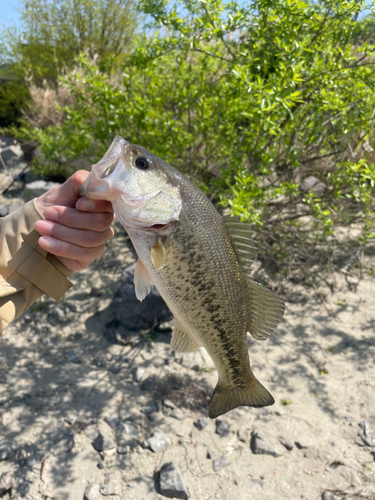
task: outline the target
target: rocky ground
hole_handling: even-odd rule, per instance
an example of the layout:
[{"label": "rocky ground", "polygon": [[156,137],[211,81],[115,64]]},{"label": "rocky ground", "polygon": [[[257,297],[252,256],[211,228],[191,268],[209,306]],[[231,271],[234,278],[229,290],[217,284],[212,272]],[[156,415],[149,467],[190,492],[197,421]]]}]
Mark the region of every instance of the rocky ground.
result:
[{"label": "rocky ground", "polygon": [[[170,323],[137,333],[127,331],[117,320],[113,300],[123,269],[136,259],[123,228],[115,224],[115,234],[102,257],[87,270],[75,273],[71,278],[74,285],[57,305],[46,296],[6,330],[0,340],[0,498],[39,500],[122,499],[153,500],[171,497],[198,500],[288,500],[292,499],[325,500],[375,498],[375,282],[366,272],[359,282],[349,274],[330,277],[335,281],[334,293],[324,290],[311,291],[290,284],[282,294],[287,306],[285,317],[276,332],[265,342],[248,339],[252,367],[256,375],[275,397],[275,406],[261,409],[239,408],[214,421],[207,418],[207,407],[217,376],[210,359],[203,349],[189,355],[175,356],[169,349]],[[23,202],[21,183],[16,183],[0,200],[4,213]],[[1,178],[2,189],[11,177],[9,172]],[[367,269],[375,268],[375,259],[368,257]],[[20,167],[14,164],[12,174]]]}]

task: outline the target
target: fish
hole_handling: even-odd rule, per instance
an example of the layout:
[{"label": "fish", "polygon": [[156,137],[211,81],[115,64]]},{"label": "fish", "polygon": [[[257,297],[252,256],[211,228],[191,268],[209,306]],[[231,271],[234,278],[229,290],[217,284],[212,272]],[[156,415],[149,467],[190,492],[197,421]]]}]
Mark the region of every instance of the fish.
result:
[{"label": "fish", "polygon": [[175,317],[170,348],[177,353],[189,353],[201,347],[205,348],[212,359],[218,374],[218,380],[209,404],[208,417],[215,418],[239,406],[261,407],[273,405],[274,399],[267,389],[259,382],[251,370],[247,342],[247,332],[259,340],[264,340],[275,330],[284,315],[284,302],[272,291],[253,280],[250,267],[258,254],[251,227],[237,217],[222,217],[203,192],[178,171],[143,147],[129,143],[117,135],[103,158],[95,164],[80,190],[80,196],[111,201],[115,214],[129,235],[138,257],[134,274],[135,294],[142,301],[154,285]]}]

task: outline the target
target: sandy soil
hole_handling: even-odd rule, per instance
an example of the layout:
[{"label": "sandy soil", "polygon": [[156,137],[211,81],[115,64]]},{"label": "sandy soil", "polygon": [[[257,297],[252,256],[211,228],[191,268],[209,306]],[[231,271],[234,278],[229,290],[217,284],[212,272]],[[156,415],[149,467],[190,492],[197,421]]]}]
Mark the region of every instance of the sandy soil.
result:
[{"label": "sandy soil", "polygon": [[[204,430],[198,430],[192,422],[207,415],[207,404],[217,378],[208,355],[202,352],[176,357],[169,349],[170,333],[145,332],[141,335],[131,335],[123,345],[110,343],[106,335],[115,324],[111,301],[123,268],[135,259],[134,253],[122,228],[116,225],[116,234],[102,257],[88,270],[76,273],[71,278],[75,285],[58,305],[46,297],[5,331],[0,341],[0,440],[14,440],[16,450],[10,458],[0,461],[0,474],[12,470],[16,486],[2,498],[81,500],[89,483],[104,486],[113,479],[118,494],[107,498],[154,500],[163,498],[158,491],[158,471],[164,463],[172,461],[179,466],[191,500],[271,500],[302,499],[375,498],[375,447],[366,446],[359,434],[361,421],[367,420],[375,431],[375,282],[366,274],[359,283],[349,275],[335,275],[335,291],[322,290],[312,291],[291,284],[283,296],[287,306],[285,317],[274,335],[264,343],[249,338],[249,350],[254,373],[275,397],[276,405],[265,409],[239,408],[222,417],[229,426],[229,434],[224,438],[215,433],[215,421],[210,420]],[[139,411],[146,405],[160,402],[166,397],[175,404],[184,418],[179,420],[160,411],[147,415]],[[250,438],[253,431],[258,431],[281,456],[254,454],[250,447]],[[140,445],[158,428],[171,443],[164,451],[156,453]],[[108,416],[115,416],[138,429],[138,438],[113,430],[103,419]],[[94,428],[113,441],[115,447],[100,453],[93,446]],[[136,367],[145,368],[144,380],[153,374],[158,383],[150,390],[141,390],[142,383],[132,379]],[[74,447],[57,452],[56,445],[66,434],[74,436]],[[213,459],[226,456],[230,464],[218,471],[213,471]],[[288,451],[279,438],[289,441],[292,449]],[[95,498],[106,498],[100,493]]]}]

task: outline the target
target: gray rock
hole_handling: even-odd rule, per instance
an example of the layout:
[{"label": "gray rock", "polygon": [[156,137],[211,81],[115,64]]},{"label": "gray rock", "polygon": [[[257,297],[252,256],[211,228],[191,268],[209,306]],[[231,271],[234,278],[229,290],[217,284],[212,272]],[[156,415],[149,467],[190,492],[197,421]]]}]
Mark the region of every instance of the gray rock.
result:
[{"label": "gray rock", "polygon": [[338,500],[338,497],[332,494],[330,491],[326,490],[322,493],[322,500]]},{"label": "gray rock", "polygon": [[140,412],[147,415],[153,413],[158,412],[158,407],[154,402],[150,404],[145,406],[140,409]]},{"label": "gray rock", "polygon": [[42,180],[37,180],[32,182],[25,185],[25,193],[26,195],[30,194],[31,195],[26,197],[29,199],[37,197],[38,197],[45,193],[51,189],[61,186],[61,184],[59,183],[53,182],[49,182]]},{"label": "gray rock", "polygon": [[11,167],[22,157],[23,153],[19,145],[17,144],[18,145],[13,145],[2,151],[1,153],[3,160],[9,168],[10,167]]},{"label": "gray rock", "polygon": [[291,451],[294,447],[294,443],[292,441],[288,440],[285,438],[281,436],[280,438],[279,436],[279,442],[289,451]]},{"label": "gray rock", "polygon": [[134,436],[134,437],[138,436],[138,431],[136,427],[131,423],[127,422],[124,423],[125,429],[125,433],[130,436]]},{"label": "gray rock", "polygon": [[373,443],[373,441],[372,437],[373,433],[370,424],[371,423],[367,420],[363,420],[363,421],[359,423],[360,431],[359,430],[359,435],[362,439],[364,443],[366,446],[375,447],[375,443]]},{"label": "gray rock", "polygon": [[92,426],[90,426],[85,429],[85,433],[88,438],[92,440],[94,440],[98,437],[100,433],[98,429]]},{"label": "gray rock", "polygon": [[101,451],[112,449],[116,447],[116,445],[112,440],[105,436],[101,433],[99,433],[99,434],[95,440],[93,441],[93,445],[96,450],[100,452]]},{"label": "gray rock", "polygon": [[168,399],[164,399],[163,402],[163,406],[172,410],[176,408],[176,406],[173,402]]},{"label": "gray rock", "polygon": [[161,431],[157,430],[154,431],[154,432],[148,440],[148,443],[150,448],[153,452],[157,453],[164,450],[169,447],[170,444],[166,437],[163,435]]},{"label": "gray rock", "polygon": [[104,292],[101,288],[95,287],[93,287],[90,292],[89,295],[91,297],[97,297],[101,296]]},{"label": "gray rock", "polygon": [[217,419],[215,423],[216,425],[216,433],[222,437],[224,437],[228,435],[229,433],[229,427],[226,421],[219,419]]},{"label": "gray rock", "polygon": [[263,454],[270,455],[276,457],[278,457],[282,455],[282,454],[278,452],[263,438],[261,436],[258,432],[252,432],[250,444],[251,451],[255,454]]},{"label": "gray rock", "polygon": [[166,416],[171,416],[169,415],[173,412],[172,411],[170,408],[163,406],[163,414]]},{"label": "gray rock", "polygon": [[302,449],[306,449],[310,446],[308,446],[307,443],[299,441],[295,441],[295,444],[297,448],[301,450]]},{"label": "gray rock", "polygon": [[154,425],[156,425],[160,423],[160,415],[156,413],[151,413],[147,415],[147,418],[150,423]]},{"label": "gray rock", "polygon": [[169,498],[188,499],[189,495],[185,484],[182,477],[179,467],[173,462],[167,462],[161,467],[160,472],[159,485],[160,483],[160,491],[161,495]]},{"label": "gray rock", "polygon": [[25,465],[29,468],[35,471],[39,471],[41,466],[41,462],[43,455],[41,454],[34,454],[27,457]]},{"label": "gray rock", "polygon": [[110,479],[107,484],[101,487],[100,491],[102,495],[107,496],[111,495],[118,496],[121,494],[121,490],[120,485],[118,481],[113,479]]},{"label": "gray rock", "polygon": [[108,416],[104,418],[104,421],[113,429],[117,432],[121,432],[121,433],[125,432],[126,429],[124,424],[120,419],[115,416]]},{"label": "gray rock", "polygon": [[121,445],[117,447],[117,453],[120,454],[127,454],[131,452],[131,447],[128,445]]},{"label": "gray rock", "polygon": [[307,192],[310,190],[315,196],[319,197],[323,196],[326,189],[326,184],[320,182],[317,178],[313,176],[309,176],[303,180],[300,187],[303,192]]},{"label": "gray rock", "polygon": [[170,414],[170,416],[178,420],[184,420],[185,418],[185,416],[182,411],[177,408],[175,408]]},{"label": "gray rock", "polygon": [[0,494],[2,494],[14,487],[14,476],[12,472],[9,471],[2,474],[1,473],[0,480]]},{"label": "gray rock", "polygon": [[55,307],[48,313],[47,317],[47,321],[53,326],[55,326],[65,321],[65,313],[63,309],[59,307]]},{"label": "gray rock", "polygon": [[240,441],[245,443],[246,441],[246,435],[244,431],[240,430],[237,431],[237,436],[239,440]]},{"label": "gray rock", "polygon": [[65,356],[66,359],[70,362],[78,364],[81,363],[81,360],[73,350],[70,350]]},{"label": "gray rock", "polygon": [[221,469],[230,465],[230,462],[227,457],[223,456],[214,460],[213,461],[213,470],[216,472]]},{"label": "gray rock", "polygon": [[100,489],[99,484],[89,484],[86,488],[84,493],[83,500],[99,500],[100,496]]},{"label": "gray rock", "polygon": [[4,440],[0,442],[0,460],[6,460],[12,457],[15,453],[17,449],[17,446],[15,442],[10,440]]},{"label": "gray rock", "polygon": [[4,205],[1,204],[0,207],[0,217],[5,217],[8,213],[8,206]]},{"label": "gray rock", "polygon": [[58,456],[64,453],[68,452],[72,450],[75,444],[74,435],[70,433],[64,436],[55,446],[52,451],[52,452],[54,456]]},{"label": "gray rock", "polygon": [[148,329],[152,327],[157,323],[170,319],[172,315],[165,303],[155,288],[153,288],[147,297],[141,302],[135,297],[134,282],[134,275],[135,263],[125,269],[120,279],[119,286],[114,295],[112,303],[117,318],[128,330],[137,331]]},{"label": "gray rock", "polygon": [[133,370],[133,380],[138,383],[141,382],[145,374],[145,369],[141,367],[138,367]]},{"label": "gray rock", "polygon": [[204,418],[201,418],[193,422],[194,426],[199,430],[203,430],[208,424],[208,420]]}]

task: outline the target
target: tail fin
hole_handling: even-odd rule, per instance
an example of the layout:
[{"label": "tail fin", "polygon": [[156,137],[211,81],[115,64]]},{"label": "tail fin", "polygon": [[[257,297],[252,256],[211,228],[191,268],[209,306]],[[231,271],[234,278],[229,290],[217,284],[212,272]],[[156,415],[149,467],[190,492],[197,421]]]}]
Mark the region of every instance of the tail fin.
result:
[{"label": "tail fin", "polygon": [[245,387],[230,386],[218,383],[212,396],[209,407],[209,418],[215,418],[241,405],[245,406],[258,407],[268,406],[274,404],[274,398],[253,375],[249,379]]}]

